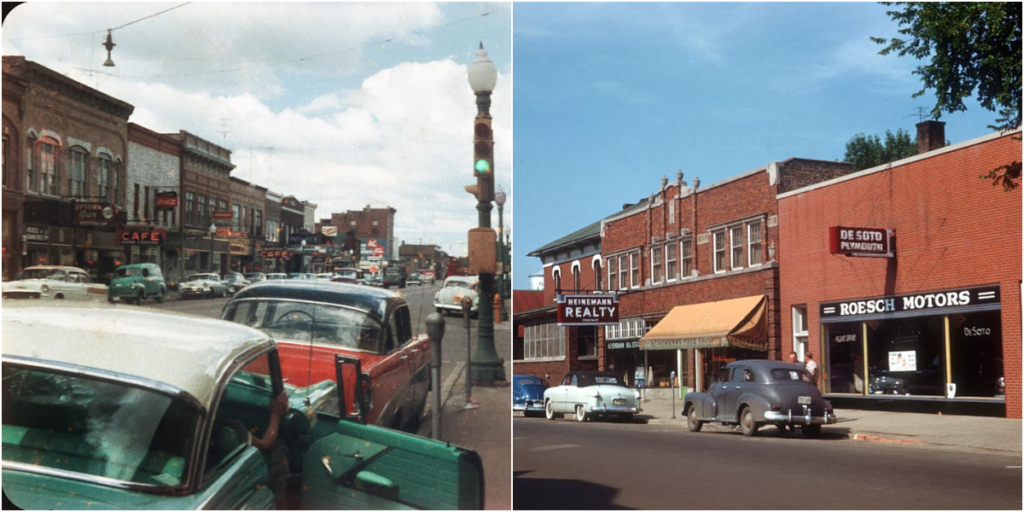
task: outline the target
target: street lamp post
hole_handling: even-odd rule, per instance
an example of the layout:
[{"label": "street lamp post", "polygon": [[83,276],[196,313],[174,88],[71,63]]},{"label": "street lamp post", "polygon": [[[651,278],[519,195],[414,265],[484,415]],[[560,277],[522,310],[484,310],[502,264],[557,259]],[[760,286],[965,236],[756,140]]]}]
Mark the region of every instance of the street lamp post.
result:
[{"label": "street lamp post", "polygon": [[208,272],[213,273],[214,244],[214,235],[216,234],[217,228],[216,223],[211,223],[209,228],[210,238],[210,252],[209,259]]},{"label": "street lamp post", "polygon": [[[481,273],[479,277],[480,287],[478,312],[477,347],[471,360],[471,380],[481,385],[491,386],[500,381],[505,381],[504,361],[498,356],[494,341],[494,313],[493,309],[495,277],[493,273]],[[469,83],[476,97],[478,112],[474,123],[475,127],[479,126],[481,121],[485,122],[489,132],[491,94],[497,82],[497,69],[488,57],[481,43],[475,59],[469,67],[468,74]],[[490,228],[490,214],[492,207],[489,199],[482,199],[483,195],[478,195],[478,219],[480,228]],[[493,180],[494,169],[483,169],[490,174],[489,179]],[[477,182],[481,187],[485,184]]]},{"label": "street lamp post", "polygon": [[307,243],[306,239],[304,238],[300,241],[301,251],[301,255],[300,257],[301,267],[300,271],[305,275],[306,269],[305,250]]},{"label": "street lamp post", "polygon": [[499,249],[497,253],[498,261],[502,264],[499,266],[498,285],[498,294],[500,298],[500,320],[505,321],[509,319],[505,308],[505,293],[506,287],[505,276],[508,271],[505,267],[507,265],[506,261],[504,241],[503,214],[503,206],[507,200],[507,195],[504,191],[499,189],[495,195],[495,202],[498,207],[498,237],[497,237]]}]

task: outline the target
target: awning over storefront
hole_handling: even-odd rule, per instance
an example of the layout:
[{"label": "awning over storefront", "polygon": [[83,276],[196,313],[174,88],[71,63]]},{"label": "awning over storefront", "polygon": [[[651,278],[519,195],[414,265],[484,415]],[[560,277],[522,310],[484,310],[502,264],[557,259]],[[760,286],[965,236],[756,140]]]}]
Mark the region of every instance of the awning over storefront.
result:
[{"label": "awning over storefront", "polygon": [[723,347],[736,347],[763,351],[767,351],[767,298],[763,295],[713,302],[675,307],[645,335],[640,340],[640,350],[666,350]]}]

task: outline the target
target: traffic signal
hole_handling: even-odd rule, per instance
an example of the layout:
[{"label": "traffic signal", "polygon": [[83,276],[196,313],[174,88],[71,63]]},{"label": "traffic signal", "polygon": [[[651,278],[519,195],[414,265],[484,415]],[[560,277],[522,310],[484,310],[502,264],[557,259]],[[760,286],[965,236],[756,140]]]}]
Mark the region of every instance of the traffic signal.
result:
[{"label": "traffic signal", "polygon": [[[477,186],[474,192],[479,201],[484,202],[494,201],[494,178],[493,137],[490,118],[480,117],[475,120],[474,133],[474,161],[473,172],[477,180]],[[469,186],[466,191],[470,191]]]}]

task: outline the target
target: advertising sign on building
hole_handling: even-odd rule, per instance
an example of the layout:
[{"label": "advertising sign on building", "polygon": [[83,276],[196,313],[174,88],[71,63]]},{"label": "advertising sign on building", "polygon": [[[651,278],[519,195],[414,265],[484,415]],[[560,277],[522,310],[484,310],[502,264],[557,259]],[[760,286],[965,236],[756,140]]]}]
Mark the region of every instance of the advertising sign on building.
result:
[{"label": "advertising sign on building", "polygon": [[76,202],[74,205],[74,213],[73,222],[78,225],[85,225],[100,226],[105,225],[113,221],[117,213],[116,208],[109,203],[97,202]]},{"label": "advertising sign on building", "polygon": [[268,259],[290,259],[292,256],[292,252],[285,250],[260,250],[260,257]]},{"label": "advertising sign on building", "polygon": [[163,192],[157,192],[155,198],[155,206],[156,210],[172,210],[178,206],[178,199],[177,192],[173,191],[167,191]]},{"label": "advertising sign on building", "polygon": [[831,254],[842,254],[847,256],[864,257],[894,257],[892,242],[892,230],[873,228],[861,228],[834,226],[829,228],[830,250]]},{"label": "advertising sign on building", "polygon": [[167,230],[160,228],[154,228],[150,226],[124,226],[118,228],[117,235],[117,240],[120,245],[125,246],[160,245],[164,245],[167,237]]},{"label": "advertising sign on building", "polygon": [[577,295],[559,295],[557,303],[558,325],[563,326],[580,326],[617,325],[619,321],[618,297],[614,295],[603,295],[579,294]]},{"label": "advertising sign on building", "polygon": [[324,236],[333,237],[337,235],[337,226],[321,226],[321,234]]},{"label": "advertising sign on building", "polygon": [[361,241],[360,255],[364,258],[370,257],[383,258],[387,252],[387,246],[386,241],[376,238],[369,238],[367,239],[362,239]]},{"label": "advertising sign on building", "polygon": [[999,309],[1000,301],[1000,286],[988,286],[946,290],[861,299],[822,303],[820,305],[820,319],[824,322],[836,321],[854,318],[866,318],[890,316],[897,317],[917,314],[922,311],[938,311],[951,312],[981,309]]}]

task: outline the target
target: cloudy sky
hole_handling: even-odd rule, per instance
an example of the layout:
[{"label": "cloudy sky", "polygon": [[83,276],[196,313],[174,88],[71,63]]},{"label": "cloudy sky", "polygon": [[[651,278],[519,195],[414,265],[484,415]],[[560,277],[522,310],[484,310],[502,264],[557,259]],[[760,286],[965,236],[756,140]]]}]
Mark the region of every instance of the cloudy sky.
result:
[{"label": "cloudy sky", "polygon": [[[883,56],[869,37],[898,37],[898,25],[885,14],[889,7],[873,3],[516,3],[514,7],[514,61],[519,74],[515,92],[515,194],[517,210],[513,252],[514,288],[528,288],[527,275],[542,271],[541,261],[526,254],[611,214],[657,190],[663,175],[672,180],[680,169],[689,183],[698,175],[704,186],[789,157],[842,160],[846,142],[857,133],[884,135],[902,128],[915,137],[919,106],[927,113],[936,103],[932,92],[913,98],[923,85],[912,71],[919,63],[911,57]],[[947,139],[954,144],[989,134],[997,116],[969,100],[967,113],[943,114]]]},{"label": "cloudy sky", "polygon": [[[462,189],[472,182],[472,122],[476,113],[475,98],[467,82],[467,70],[481,41],[500,73],[492,104],[497,186],[511,190],[512,63],[510,3],[151,3],[32,3],[17,6],[3,21],[2,55],[20,55],[135,106],[130,121],[165,134],[186,130],[233,151],[234,176],[318,204],[317,218],[327,218],[334,212],[389,206],[396,208],[395,237],[408,243],[435,243],[453,254],[465,254],[467,230],[477,225],[476,200]],[[107,52],[101,45],[112,28],[114,67],[103,67]],[[511,204],[505,204],[505,223],[511,225]]]}]

